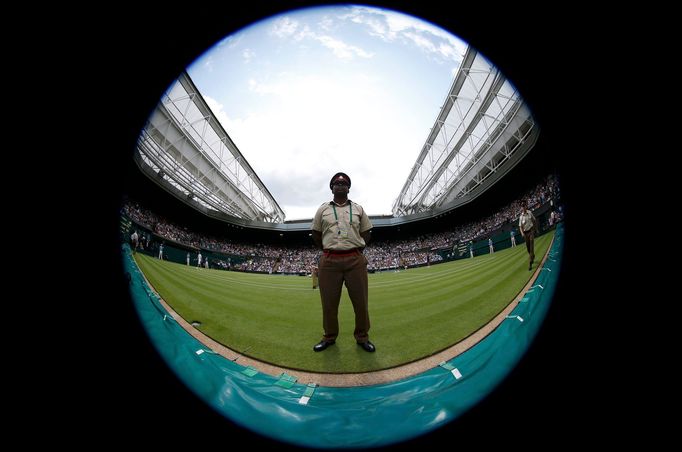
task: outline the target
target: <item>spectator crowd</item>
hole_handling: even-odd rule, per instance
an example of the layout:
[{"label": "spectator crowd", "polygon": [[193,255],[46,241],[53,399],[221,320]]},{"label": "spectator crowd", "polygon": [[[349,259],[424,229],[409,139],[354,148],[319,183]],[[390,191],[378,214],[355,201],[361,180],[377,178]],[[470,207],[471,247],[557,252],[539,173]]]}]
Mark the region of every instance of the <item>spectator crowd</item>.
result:
[{"label": "spectator crowd", "polygon": [[[370,271],[377,271],[418,266],[443,260],[443,250],[453,250],[460,243],[467,243],[489,238],[503,227],[517,222],[524,203],[528,201],[531,212],[549,202],[551,211],[548,227],[552,226],[563,219],[563,211],[560,205],[560,190],[556,175],[549,175],[534,188],[498,211],[485,218],[455,226],[450,231],[430,233],[397,240],[378,240],[370,242],[364,251]],[[213,259],[212,267],[241,271],[273,273],[309,273],[317,263],[320,251],[314,248],[312,242],[308,245],[277,245],[262,243],[246,243],[223,236],[206,235],[191,230],[186,226],[170,221],[135,201],[125,200],[121,213],[132,220],[137,226],[151,231],[163,241],[174,242],[199,250],[208,250],[216,254],[225,255],[224,259]],[[140,246],[149,249],[152,238],[150,233],[141,233]]]}]

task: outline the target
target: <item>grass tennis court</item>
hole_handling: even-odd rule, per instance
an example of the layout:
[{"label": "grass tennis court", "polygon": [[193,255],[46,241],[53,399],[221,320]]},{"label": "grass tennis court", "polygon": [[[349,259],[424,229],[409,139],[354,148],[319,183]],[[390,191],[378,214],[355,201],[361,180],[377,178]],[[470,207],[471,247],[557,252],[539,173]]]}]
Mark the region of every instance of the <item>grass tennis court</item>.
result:
[{"label": "grass tennis court", "polygon": [[[200,322],[199,331],[234,350],[256,359],[287,368],[329,373],[364,372],[390,368],[429,356],[462,340],[487,323],[508,305],[531,278],[525,245],[515,247],[479,257],[398,272],[387,272],[369,275],[369,308],[371,323],[370,338],[377,348],[377,353],[367,353],[357,346],[353,337],[354,321],[352,306],[344,288],[339,311],[340,334],[335,345],[320,353],[313,352],[312,347],[322,336],[320,295],[318,290],[312,290],[311,277],[253,274],[202,269],[159,260],[139,253],[135,255],[136,262],[153,287],[168,304],[188,322]],[[554,235],[553,231],[535,239],[536,265],[545,254]]]}]

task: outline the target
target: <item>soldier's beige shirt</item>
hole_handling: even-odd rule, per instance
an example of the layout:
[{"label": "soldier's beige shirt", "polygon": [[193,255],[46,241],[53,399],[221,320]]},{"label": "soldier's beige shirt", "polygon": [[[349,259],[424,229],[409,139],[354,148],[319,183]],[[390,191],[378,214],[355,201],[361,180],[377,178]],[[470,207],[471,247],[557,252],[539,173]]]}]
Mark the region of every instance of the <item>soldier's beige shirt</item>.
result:
[{"label": "soldier's beige shirt", "polygon": [[[365,247],[365,242],[360,233],[370,230],[373,226],[361,205],[349,200],[347,204],[341,207],[336,204],[336,211],[338,218],[338,222],[335,217],[332,205],[333,201],[322,204],[318,209],[313,219],[312,230],[319,231],[322,233],[322,243],[324,249],[339,250],[346,250]],[[352,203],[352,225],[350,219],[351,202]]]}]

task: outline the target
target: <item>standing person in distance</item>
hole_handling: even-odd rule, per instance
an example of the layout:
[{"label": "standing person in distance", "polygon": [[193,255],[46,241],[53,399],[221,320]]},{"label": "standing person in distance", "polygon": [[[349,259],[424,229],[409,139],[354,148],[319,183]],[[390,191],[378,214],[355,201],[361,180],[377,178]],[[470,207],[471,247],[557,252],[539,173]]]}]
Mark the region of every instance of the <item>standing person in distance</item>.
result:
[{"label": "standing person in distance", "polygon": [[312,279],[312,289],[316,289],[318,286],[318,269],[315,265],[314,267],[313,265],[311,273]]},{"label": "standing person in distance", "polygon": [[318,271],[319,287],[322,305],[324,334],[322,340],[312,348],[317,353],[334,344],[339,333],[338,312],[342,289],[344,282],[355,312],[355,325],[354,336],[357,344],[367,352],[375,352],[375,347],[369,340],[368,332],[370,325],[368,310],[368,277],[367,268],[368,262],[362,252],[370,239],[370,231],[373,226],[362,206],[351,201],[348,197],[351,181],[347,174],[339,172],[332,177],[329,186],[333,194],[333,201],[323,203],[315,214],[312,225],[312,238],[316,246],[324,251],[319,260]]},{"label": "standing person in distance", "polygon": [[135,229],[131,235],[131,245],[133,253],[135,253],[137,249],[138,245],[138,235],[136,230]]},{"label": "standing person in distance", "polygon": [[528,271],[532,270],[532,266],[534,259],[534,239],[537,232],[537,221],[534,215],[528,208],[528,204],[526,201],[523,205],[523,209],[519,219],[519,229],[521,234],[524,239],[529,257],[529,264]]}]

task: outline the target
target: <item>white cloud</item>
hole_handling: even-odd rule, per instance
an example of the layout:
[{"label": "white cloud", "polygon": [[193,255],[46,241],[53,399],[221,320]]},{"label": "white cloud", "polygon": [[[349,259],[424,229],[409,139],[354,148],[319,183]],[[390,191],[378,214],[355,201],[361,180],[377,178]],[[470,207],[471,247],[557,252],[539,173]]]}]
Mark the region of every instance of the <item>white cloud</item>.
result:
[{"label": "white cloud", "polygon": [[238,35],[230,35],[221,40],[216,46],[218,48],[233,48],[237,46],[240,42],[242,39],[242,35],[240,34],[236,34]]},{"label": "white cloud", "polygon": [[352,8],[351,12],[341,17],[366,26],[370,35],[378,37],[385,41],[390,42],[401,37],[413,43],[427,53],[436,54],[445,59],[459,61],[466,50],[466,44],[449,33],[429,23],[407,15],[369,7],[356,6]]},{"label": "white cloud", "polygon": [[391,29],[387,23],[385,14],[376,9],[358,6],[354,6],[348,14],[341,15],[339,19],[346,20],[350,20],[355,23],[367,26],[369,29],[369,34],[373,36],[378,37],[385,41],[393,41],[397,36],[396,31]]},{"label": "white cloud", "polygon": [[271,33],[281,38],[285,38],[290,36],[294,34],[298,26],[299,22],[288,17],[283,17],[276,20],[272,28],[271,29]]},{"label": "white cloud", "polygon": [[[264,41],[262,36],[239,33],[237,39],[223,42],[231,46],[241,41],[240,48],[231,52],[232,64],[243,64],[244,72],[230,80],[229,90],[223,80],[214,83],[212,91],[232,109],[229,116],[221,103],[208,92],[202,93],[210,107],[232,139],[286,214],[286,220],[311,219],[318,205],[330,199],[329,179],[337,171],[347,172],[353,181],[350,198],[363,205],[371,215],[389,214],[394,200],[400,192],[432,125],[443,97],[449,87],[414,81],[424,79],[416,69],[422,65],[430,65],[429,74],[451,70],[454,77],[466,45],[438,28],[410,17],[388,11],[362,7],[350,9],[350,14],[327,16],[314,22],[296,15],[277,18],[267,31],[270,41]],[[397,52],[386,52],[386,57],[369,65],[360,59],[372,58],[377,38],[404,47]],[[319,67],[319,54],[306,51],[314,46],[319,50],[332,52],[340,66]],[[269,59],[271,49],[284,59],[272,58],[266,72],[254,65],[246,66],[256,55],[260,59]],[[421,50],[420,55],[401,51],[408,46]],[[357,68],[375,71],[372,76],[358,72]],[[317,59],[308,61],[303,57],[314,54]],[[291,47],[282,42],[271,43],[280,39],[287,40]],[[396,74],[395,67],[405,68]],[[206,65],[215,63],[208,57]],[[292,58],[285,58],[290,50]]]},{"label": "white cloud", "polygon": [[208,56],[205,60],[203,64],[206,69],[209,73],[212,73],[214,69],[213,58],[210,56]]},{"label": "white cloud", "polygon": [[459,50],[454,47],[447,44],[441,43],[438,47],[438,52],[446,59],[456,61],[460,61],[463,55],[463,50],[461,54],[457,51]]},{"label": "white cloud", "polygon": [[364,206],[370,214],[390,214],[390,206],[402,187],[415,158],[415,150],[420,148],[427,131],[412,130],[408,127],[395,127],[397,123],[411,119],[397,108],[385,111],[395,103],[382,88],[381,80],[359,75],[352,80],[323,78],[311,75],[282,74],[275,83],[260,83],[253,79],[249,81],[250,89],[268,98],[269,108],[238,119],[228,117],[219,103],[206,95],[207,102],[247,160],[285,211],[287,220],[312,217],[315,208],[331,196],[328,186],[329,179],[337,171],[348,172],[353,182],[350,198]]},{"label": "white cloud", "polygon": [[403,34],[406,38],[410,40],[421,49],[434,54],[437,50],[437,46],[433,42],[422,35],[417,33],[411,32],[407,32]]},{"label": "white cloud", "polygon": [[[313,39],[332,51],[338,58],[346,60],[354,58],[356,56],[364,58],[370,58],[374,55],[359,47],[347,43],[339,39],[326,34],[321,34],[311,30],[307,24],[299,28],[299,22],[288,17],[284,17],[276,20],[270,31],[271,34],[283,39],[292,38],[296,41],[301,41],[307,38]],[[319,27],[326,30],[330,28],[332,24],[332,20],[326,16],[322,21],[318,22]]]},{"label": "white cloud", "polygon": [[311,31],[310,27],[306,24],[300,31],[293,36],[294,40],[298,42],[306,38],[312,37],[313,38],[315,37],[315,33]]},{"label": "white cloud", "polygon": [[[311,208],[307,206],[303,207],[295,205],[284,205],[280,204],[280,206],[286,213],[286,221],[296,220],[300,220],[304,219],[309,220],[314,216],[315,212]],[[318,204],[322,204],[323,200]]]},{"label": "white cloud", "polygon": [[324,16],[322,20],[318,23],[318,25],[322,30],[329,31],[331,30],[334,24],[334,21],[328,16]]},{"label": "white cloud", "polygon": [[242,55],[246,64],[250,63],[250,62],[255,56],[255,52],[252,50],[248,48],[242,51]]},{"label": "white cloud", "polygon": [[370,58],[374,55],[358,47],[347,44],[342,41],[326,35],[318,36],[320,35],[315,35],[315,39],[319,41],[324,46],[332,50],[337,57],[343,59],[350,59],[356,56],[364,58]]}]

